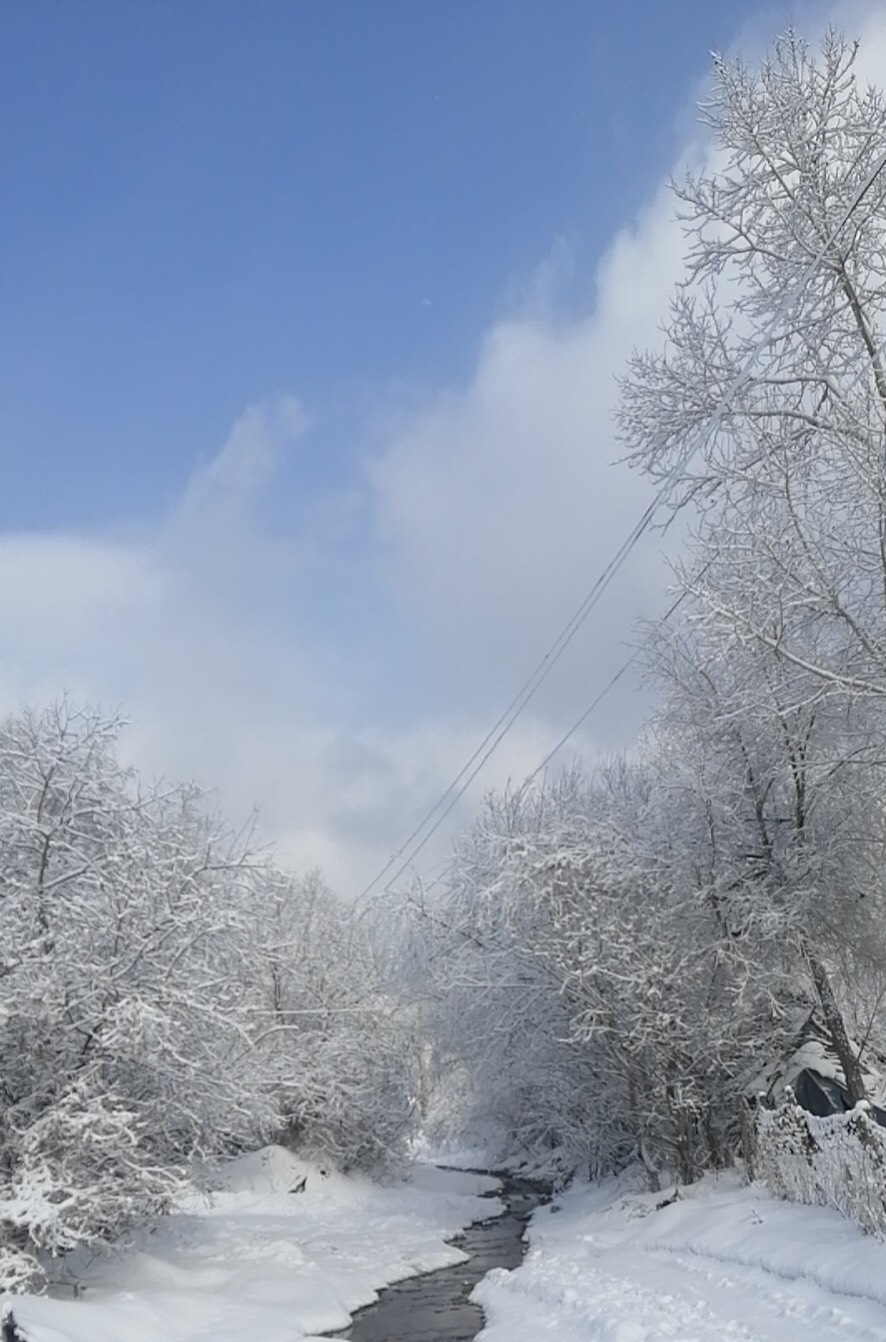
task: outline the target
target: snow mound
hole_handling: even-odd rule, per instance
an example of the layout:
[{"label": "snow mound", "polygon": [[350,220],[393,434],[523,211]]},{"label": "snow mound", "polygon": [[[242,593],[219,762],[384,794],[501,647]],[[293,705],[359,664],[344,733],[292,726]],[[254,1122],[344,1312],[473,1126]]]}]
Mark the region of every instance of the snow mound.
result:
[{"label": "snow mound", "polygon": [[[392,1281],[461,1261],[463,1254],[446,1241],[471,1221],[487,1216],[499,1204],[479,1195],[497,1183],[482,1176],[417,1167],[410,1178],[385,1186],[302,1159],[280,1148],[270,1148],[232,1161],[214,1182],[216,1190],[209,1197],[194,1192],[169,1216],[101,1257],[67,1261],[67,1288],[58,1287],[54,1297],[18,1296],[11,1304],[30,1342],[276,1342],[289,1342],[346,1327],[353,1310],[374,1300],[379,1289]],[[83,1298],[70,1299],[74,1283]]]}]

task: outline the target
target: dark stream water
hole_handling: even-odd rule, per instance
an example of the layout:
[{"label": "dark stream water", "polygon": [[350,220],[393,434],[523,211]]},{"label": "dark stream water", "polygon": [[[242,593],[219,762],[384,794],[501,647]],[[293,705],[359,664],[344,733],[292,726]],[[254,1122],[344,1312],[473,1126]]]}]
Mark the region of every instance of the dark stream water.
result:
[{"label": "dark stream water", "polygon": [[526,1247],[522,1237],[530,1214],[547,1196],[544,1190],[525,1181],[504,1177],[502,1191],[494,1195],[506,1201],[507,1209],[502,1215],[472,1225],[452,1242],[470,1256],[466,1262],[406,1280],[383,1290],[376,1302],[355,1314],[350,1328],[334,1336],[353,1342],[470,1342],[485,1324],[482,1309],[468,1299],[473,1288],[487,1272],[496,1267],[509,1269],[520,1266]]}]

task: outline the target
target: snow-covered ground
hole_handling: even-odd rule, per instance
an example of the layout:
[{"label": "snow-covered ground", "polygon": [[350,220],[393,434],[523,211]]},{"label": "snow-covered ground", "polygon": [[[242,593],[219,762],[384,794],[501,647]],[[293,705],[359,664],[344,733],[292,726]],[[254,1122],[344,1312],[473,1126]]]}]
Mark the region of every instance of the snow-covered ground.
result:
[{"label": "snow-covered ground", "polygon": [[13,1314],[32,1342],[288,1342],[346,1326],[354,1309],[371,1301],[383,1284],[459,1261],[464,1255],[443,1241],[472,1221],[500,1210],[502,1204],[478,1196],[498,1183],[492,1178],[416,1165],[407,1181],[384,1187],[362,1178],[320,1171],[276,1147],[235,1162],[210,1204],[198,1197],[125,1248],[77,1265],[82,1298],[12,1297]]},{"label": "snow-covered ground", "polygon": [[[658,1208],[665,1196],[631,1190],[628,1180],[572,1190],[533,1217],[528,1258],[517,1271],[491,1273],[474,1292],[489,1317],[480,1342],[694,1342],[880,1342],[886,1339],[886,1245],[864,1235],[835,1212],[777,1202],[760,1187],[747,1188],[732,1176],[682,1189],[678,1201]],[[196,1198],[127,1247],[78,1265],[84,1288],[82,1298],[18,1297],[11,1303],[31,1342],[293,1342],[347,1325],[349,1315],[388,1282],[458,1261],[462,1255],[443,1239],[501,1205],[478,1196],[497,1181],[418,1164],[407,1181],[383,1187],[364,1179],[327,1173],[275,1148],[237,1161],[210,1205]]]},{"label": "snow-covered ground", "polygon": [[549,1337],[561,1342],[834,1342],[886,1340],[886,1245],[862,1234],[835,1211],[777,1202],[759,1187],[745,1187],[731,1176],[683,1190],[675,1204],[655,1209],[665,1196],[626,1192],[624,1182],[575,1190],[534,1215],[529,1254],[518,1271],[491,1273],[474,1291],[489,1320],[480,1342],[536,1342]]}]

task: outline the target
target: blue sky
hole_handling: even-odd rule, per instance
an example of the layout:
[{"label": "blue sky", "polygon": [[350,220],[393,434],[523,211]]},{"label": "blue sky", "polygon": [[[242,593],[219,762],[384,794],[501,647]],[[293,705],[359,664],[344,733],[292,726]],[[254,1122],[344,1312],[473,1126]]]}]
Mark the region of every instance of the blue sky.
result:
[{"label": "blue sky", "polygon": [[[692,112],[714,49],[742,47],[751,60],[784,22],[789,7],[738,0],[622,0],[69,0],[8,0],[0,9],[0,286],[0,430],[5,470],[0,503],[0,709],[62,691],[125,707],[133,718],[129,749],[142,767],[216,782],[235,811],[256,802],[294,862],[320,862],[345,883],[401,839],[505,704],[644,506],[643,484],[617,471],[609,416],[614,378],[631,343],[653,338],[680,257],[664,180],[700,143]],[[532,765],[620,661],[633,618],[660,609],[666,579],[653,548],[640,558],[504,757],[494,780]],[[629,744],[642,710],[624,696],[584,743],[589,750]],[[832,13],[864,28],[877,6],[794,4],[801,27]]]},{"label": "blue sky", "polygon": [[[4,303],[0,424],[14,451],[1,506],[7,527],[108,527],[160,509],[184,484],[196,460],[212,455],[244,405],[293,389],[330,425],[301,463],[301,488],[338,480],[353,448],[353,410],[395,381],[435,386],[468,376],[480,333],[560,236],[569,242],[582,275],[676,152],[677,117],[713,46],[728,44],[751,7],[733,0],[690,0],[674,5],[632,0],[613,6],[573,0],[259,0],[12,0],[2,8],[0,101],[5,185],[0,231]],[[563,301],[588,299],[582,281]]]}]

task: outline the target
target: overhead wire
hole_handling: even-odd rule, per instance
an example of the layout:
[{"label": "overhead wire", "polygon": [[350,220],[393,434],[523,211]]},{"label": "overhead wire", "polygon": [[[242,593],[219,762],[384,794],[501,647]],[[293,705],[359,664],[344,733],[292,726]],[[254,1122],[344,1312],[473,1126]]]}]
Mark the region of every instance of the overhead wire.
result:
[{"label": "overhead wire", "polygon": [[[399,859],[441,808],[446,807],[426,837],[431,837],[463,794],[464,788],[459,789],[459,784],[478,759],[479,763],[466,780],[465,787],[472,781],[560,659],[633,548],[651,524],[660,502],[658,494],[619,547],[571,617],[513,698],[456,776],[400,847],[364,889],[358,899],[364,898]],[[452,793],[457,793],[450,806],[445,806]]]},{"label": "overhead wire", "polygon": [[[619,547],[560,633],[542,657],[520,689],[477,747],[467,762],[405,841],[359,895],[358,900],[365,898],[391,868],[403,855],[440,810],[439,815],[415,851],[415,856],[438,829],[554,668],[592,611],[628,555],[651,524],[660,502],[660,491]],[[413,860],[411,855],[384,888],[389,889]]]},{"label": "overhead wire", "polygon": [[[563,747],[576,733],[620,680],[640,658],[647,643],[648,637],[624,662],[567,731],[552,748],[539,764],[523,781],[519,791],[526,789],[547,767]],[[690,593],[684,589],[657,621],[657,627],[665,626]],[[696,576],[696,581],[707,572],[713,561],[709,559],[702,567]]]},{"label": "overhead wire", "polygon": [[[770,319],[754,341],[738,371],[730,379],[719,402],[697,429],[654,497],[543,657],[471,756],[434,805],[358,897],[358,902],[366,897],[401,858],[405,858],[382,889],[387,893],[414,861],[452,811],[542,685],[654,519],[657,512],[668,497],[680,473],[692,459],[704,438],[716,431],[732,401],[749,376],[770,335],[802,293],[808,281],[886,166],[886,152],[878,159],[817,252],[804,269],[795,285],[785,291]],[[533,780],[578,730],[639,657],[639,649],[628,658],[523,785]],[[684,598],[682,594],[662,619],[668,619]]]}]

